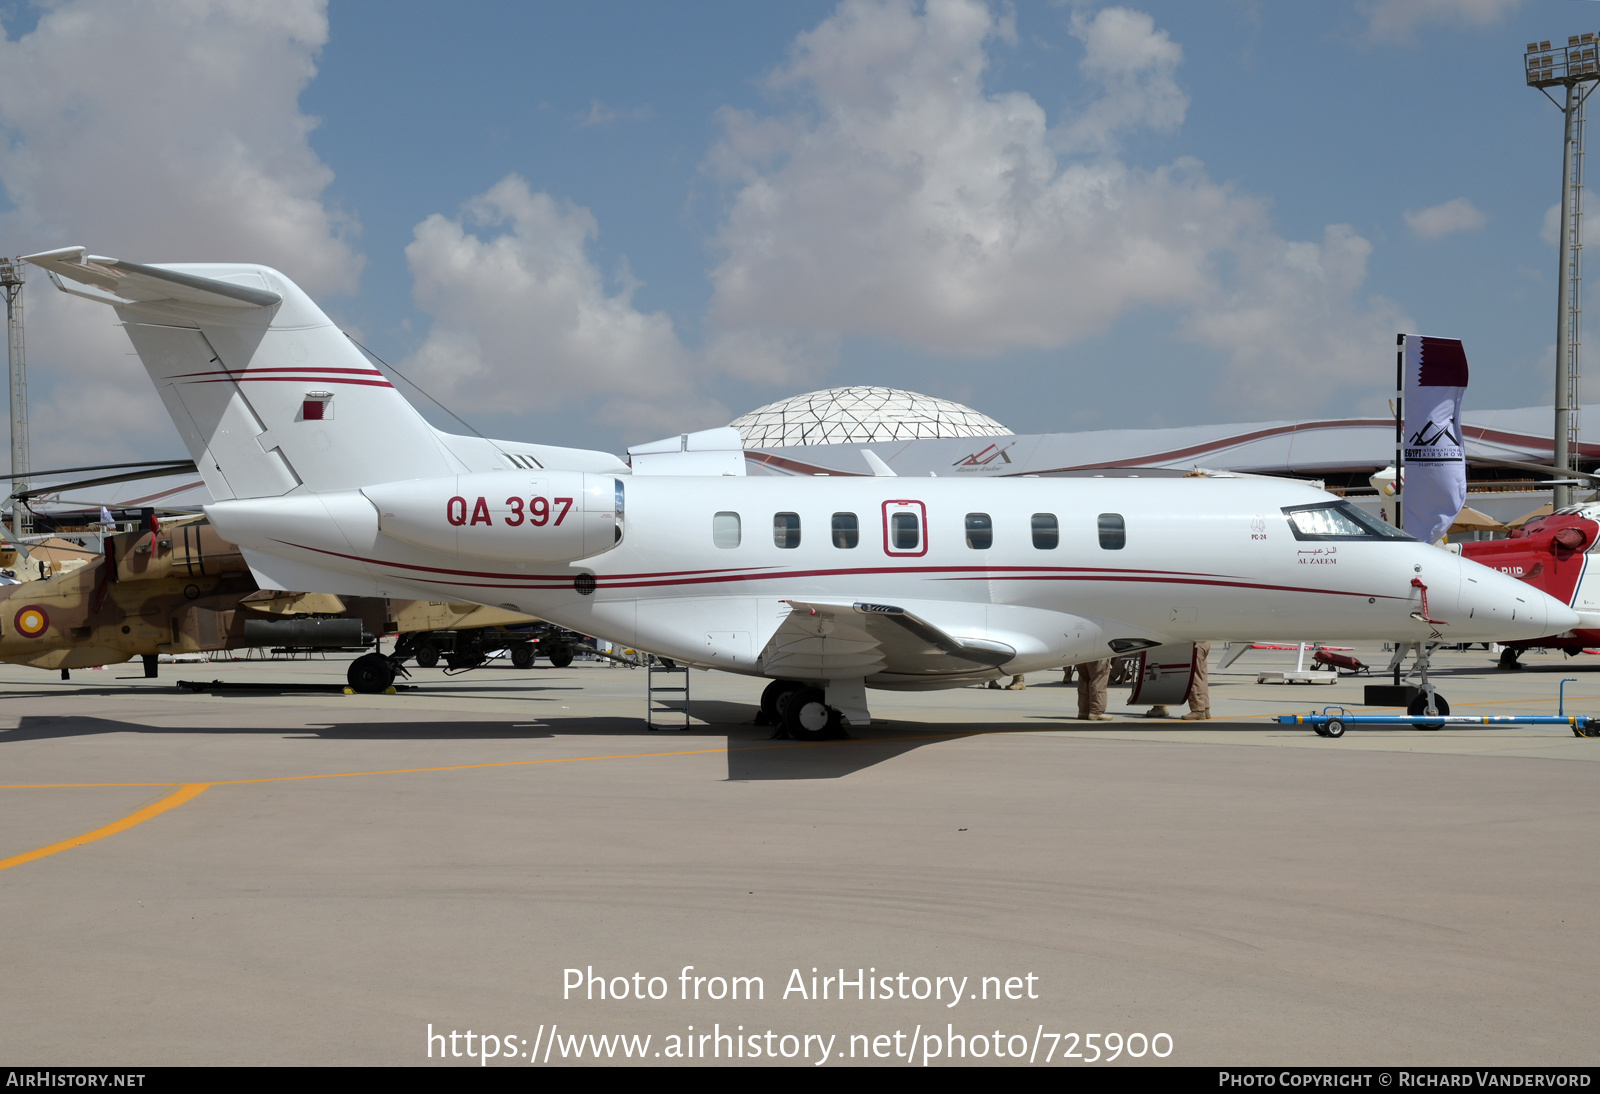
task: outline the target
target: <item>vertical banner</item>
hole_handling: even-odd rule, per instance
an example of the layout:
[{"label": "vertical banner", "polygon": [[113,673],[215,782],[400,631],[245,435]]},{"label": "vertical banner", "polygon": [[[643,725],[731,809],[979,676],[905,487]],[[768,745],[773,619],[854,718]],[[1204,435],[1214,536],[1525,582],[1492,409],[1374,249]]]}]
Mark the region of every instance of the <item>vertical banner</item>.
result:
[{"label": "vertical banner", "polygon": [[1404,467],[1403,528],[1420,541],[1431,543],[1441,539],[1466,502],[1466,473],[1460,421],[1463,395],[1468,383],[1468,364],[1460,340],[1405,335],[1403,350]]}]

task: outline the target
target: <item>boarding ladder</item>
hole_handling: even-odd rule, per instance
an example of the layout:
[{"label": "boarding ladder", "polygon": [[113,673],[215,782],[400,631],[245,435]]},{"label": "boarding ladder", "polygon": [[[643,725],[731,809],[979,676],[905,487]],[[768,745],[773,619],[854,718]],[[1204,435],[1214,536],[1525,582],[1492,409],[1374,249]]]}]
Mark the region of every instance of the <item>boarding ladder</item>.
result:
[{"label": "boarding ladder", "polygon": [[689,700],[689,668],[664,659],[649,657],[647,667],[647,729],[651,731],[687,731],[690,727]]}]

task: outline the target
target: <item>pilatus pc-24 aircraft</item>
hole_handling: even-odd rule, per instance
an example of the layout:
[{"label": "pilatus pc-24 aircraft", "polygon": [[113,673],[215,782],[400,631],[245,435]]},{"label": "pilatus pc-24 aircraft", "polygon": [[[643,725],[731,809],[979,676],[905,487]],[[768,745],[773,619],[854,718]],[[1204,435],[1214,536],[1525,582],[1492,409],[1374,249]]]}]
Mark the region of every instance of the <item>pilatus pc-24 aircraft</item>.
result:
[{"label": "pilatus pc-24 aircraft", "polygon": [[535,615],[563,626],[683,662],[771,679],[762,703],[796,736],[813,740],[868,721],[866,689],[935,689],[1145,650],[1140,701],[1181,701],[1198,639],[1297,638],[1305,633],[1418,642],[1440,633],[1454,641],[1536,639],[1576,625],[1574,611],[1520,581],[1409,538],[1310,485],[1259,477],[925,479],[873,475],[800,478],[636,474],[610,454],[446,434],[431,426],[302,291],[277,270],[250,264],[145,265],[90,255],[76,247],[30,256],[63,290],[114,308],[216,500],[206,511],[221,535],[240,546],[262,588],[356,595],[473,601]]}]

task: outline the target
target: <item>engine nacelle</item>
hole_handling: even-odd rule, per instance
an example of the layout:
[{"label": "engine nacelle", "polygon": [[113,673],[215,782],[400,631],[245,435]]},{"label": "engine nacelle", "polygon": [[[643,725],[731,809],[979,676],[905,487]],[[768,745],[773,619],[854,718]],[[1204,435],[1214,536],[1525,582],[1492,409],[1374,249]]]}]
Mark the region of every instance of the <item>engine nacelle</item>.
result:
[{"label": "engine nacelle", "polygon": [[570,562],[609,551],[621,542],[624,530],[624,482],[610,475],[568,471],[495,471],[381,484],[360,491],[377,508],[379,528],[386,535],[418,546],[458,556],[517,562]]}]

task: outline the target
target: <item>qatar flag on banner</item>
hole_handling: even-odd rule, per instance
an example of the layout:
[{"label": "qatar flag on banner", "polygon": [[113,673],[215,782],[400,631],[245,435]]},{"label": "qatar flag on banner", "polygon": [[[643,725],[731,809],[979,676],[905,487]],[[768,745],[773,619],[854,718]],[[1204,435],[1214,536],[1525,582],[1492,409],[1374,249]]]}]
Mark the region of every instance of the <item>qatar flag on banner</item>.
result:
[{"label": "qatar flag on banner", "polygon": [[1423,542],[1434,543],[1442,537],[1463,507],[1467,496],[1465,463],[1460,420],[1463,395],[1468,383],[1468,365],[1460,340],[1405,335],[1403,341],[1403,390],[1405,419],[1403,437],[1404,483],[1402,494],[1404,530]]}]

